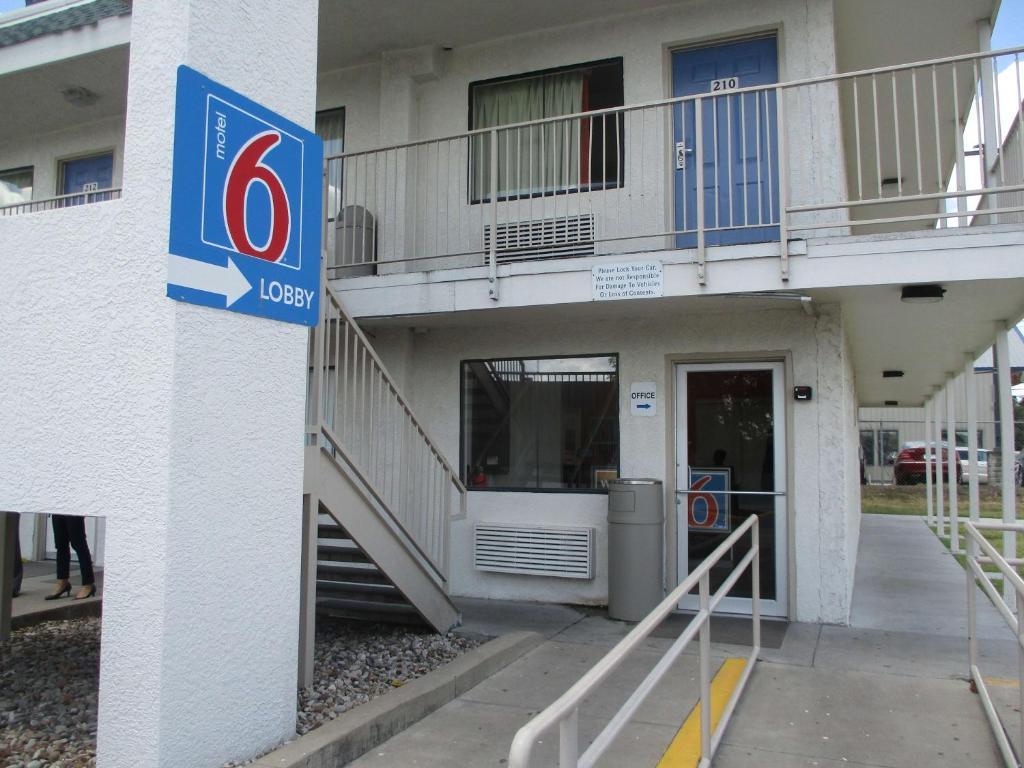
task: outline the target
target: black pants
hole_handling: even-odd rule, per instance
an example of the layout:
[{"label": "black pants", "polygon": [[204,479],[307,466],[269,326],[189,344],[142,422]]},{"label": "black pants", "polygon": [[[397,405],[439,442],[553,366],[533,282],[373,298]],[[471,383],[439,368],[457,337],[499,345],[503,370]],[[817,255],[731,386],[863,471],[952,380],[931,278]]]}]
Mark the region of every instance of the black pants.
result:
[{"label": "black pants", "polygon": [[51,519],[55,539],[57,558],[57,578],[61,580],[69,580],[70,570],[70,549],[74,548],[81,571],[83,586],[93,585],[94,581],[94,576],[91,556],[86,539],[83,517],[74,516],[52,515]]}]

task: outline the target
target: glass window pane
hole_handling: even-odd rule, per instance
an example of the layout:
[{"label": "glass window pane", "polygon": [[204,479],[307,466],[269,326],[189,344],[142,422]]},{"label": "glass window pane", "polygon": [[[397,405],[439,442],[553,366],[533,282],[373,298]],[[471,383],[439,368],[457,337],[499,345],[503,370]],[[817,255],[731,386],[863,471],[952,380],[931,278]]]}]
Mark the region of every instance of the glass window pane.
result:
[{"label": "glass window pane", "polygon": [[32,197],[33,181],[33,167],[0,171],[0,206],[21,203],[30,201]]},{"label": "glass window pane", "polygon": [[[535,125],[476,135],[472,138],[469,162],[470,195],[473,202],[488,201],[491,190],[491,142],[496,139],[498,178],[494,186],[500,198],[540,195],[566,190],[583,191],[621,186],[620,169],[624,143],[624,118],[622,114],[610,114],[594,118],[553,121]],[[493,128],[620,106],[624,104],[622,61],[616,60],[571,67],[555,72],[528,74],[470,86],[470,130]]]},{"label": "glass window pane", "polygon": [[618,474],[618,398],[617,357],[608,355],[553,359],[500,359],[463,362],[462,371],[462,472],[467,485],[472,488],[523,489],[599,489]]},{"label": "glass window pane", "polygon": [[899,450],[899,434],[898,430],[879,430],[880,450],[880,462],[885,465],[890,465],[894,464],[896,456]]},{"label": "glass window pane", "polygon": [[875,466],[875,434],[873,430],[860,430],[860,437],[861,455],[868,466]]},{"label": "glass window pane", "polygon": [[[324,143],[324,154],[327,158],[341,154],[344,150],[345,118],[345,108],[318,112],[315,121],[315,131],[317,135]],[[327,212],[330,219],[334,219],[340,209],[342,198],[343,164],[341,160],[328,161],[328,205],[334,209]]]}]

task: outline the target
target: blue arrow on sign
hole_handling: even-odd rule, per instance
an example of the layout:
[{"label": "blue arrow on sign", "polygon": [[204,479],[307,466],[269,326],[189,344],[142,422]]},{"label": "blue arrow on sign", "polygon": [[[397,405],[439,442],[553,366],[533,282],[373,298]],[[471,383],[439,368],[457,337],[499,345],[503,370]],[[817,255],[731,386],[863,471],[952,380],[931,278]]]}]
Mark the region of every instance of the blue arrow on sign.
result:
[{"label": "blue arrow on sign", "polygon": [[643,403],[641,404],[637,404],[635,408],[640,409],[646,410],[651,408],[652,406],[648,403]]}]

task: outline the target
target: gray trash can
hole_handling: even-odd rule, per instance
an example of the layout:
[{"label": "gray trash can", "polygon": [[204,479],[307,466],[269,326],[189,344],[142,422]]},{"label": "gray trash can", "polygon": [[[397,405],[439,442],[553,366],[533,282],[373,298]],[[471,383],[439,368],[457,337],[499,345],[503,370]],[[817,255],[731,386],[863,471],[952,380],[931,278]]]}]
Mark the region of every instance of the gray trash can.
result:
[{"label": "gray trash can", "polygon": [[376,250],[375,218],[365,207],[358,205],[349,205],[342,209],[335,221],[335,241],[334,266],[346,267],[337,271],[334,276],[342,278],[371,275],[375,274]]},{"label": "gray trash can", "polygon": [[608,577],[609,581],[608,614],[610,618],[631,621],[640,621],[663,599],[663,536],[664,510],[662,481],[654,479],[619,479],[608,482]]}]

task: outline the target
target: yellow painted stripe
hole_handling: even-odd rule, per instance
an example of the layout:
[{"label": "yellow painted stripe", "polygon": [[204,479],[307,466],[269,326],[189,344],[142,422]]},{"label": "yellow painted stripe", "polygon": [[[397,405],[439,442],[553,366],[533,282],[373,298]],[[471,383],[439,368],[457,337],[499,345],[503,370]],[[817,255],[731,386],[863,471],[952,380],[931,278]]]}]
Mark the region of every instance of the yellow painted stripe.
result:
[{"label": "yellow painted stripe", "polygon": [[[701,703],[698,703],[692,710],[658,763],[658,768],[697,768],[701,755],[700,732]],[[711,728],[713,733],[721,717],[727,703],[738,684],[746,664],[746,658],[727,658],[712,680],[710,688],[711,706]]]},{"label": "yellow painted stripe", "polygon": [[1019,687],[1019,681],[1015,679],[1009,679],[989,677],[985,677],[984,680],[986,685],[994,687],[1015,688]]}]

